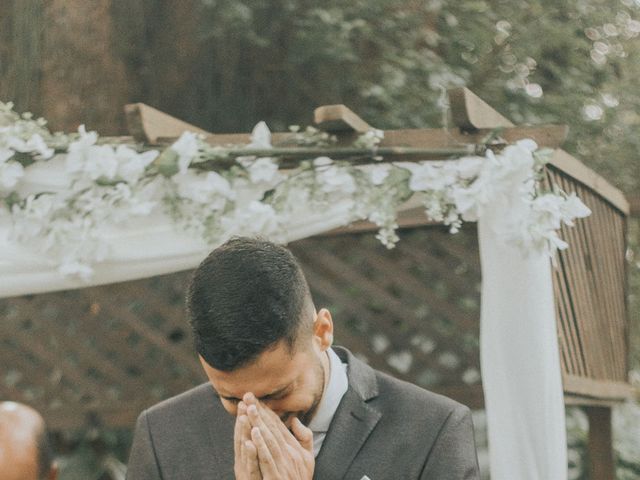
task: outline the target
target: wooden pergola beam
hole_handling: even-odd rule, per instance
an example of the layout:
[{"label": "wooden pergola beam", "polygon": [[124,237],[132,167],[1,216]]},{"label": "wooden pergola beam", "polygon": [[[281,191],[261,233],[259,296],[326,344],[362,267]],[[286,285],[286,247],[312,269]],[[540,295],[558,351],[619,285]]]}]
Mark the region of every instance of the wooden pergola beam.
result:
[{"label": "wooden pergola beam", "polygon": [[561,149],[556,149],[550,161],[551,164],[580,182],[603,198],[627,216],[630,212],[630,206],[629,202],[621,191],[612,185],[606,180],[567,152]]},{"label": "wooden pergola beam", "polygon": [[458,88],[450,89],[448,93],[453,123],[462,130],[468,130],[472,131],[502,127],[509,128],[515,126],[512,122],[502,115],[467,88]]},{"label": "wooden pergola beam", "polygon": [[124,106],[127,127],[130,133],[138,143],[157,144],[161,137],[177,137],[186,131],[208,134],[208,132],[156,109],[143,103],[133,103]]},{"label": "wooden pergola beam", "polygon": [[636,218],[640,217],[640,194],[633,194],[635,195],[630,195],[627,197],[629,204],[630,208],[629,211],[629,215]]}]

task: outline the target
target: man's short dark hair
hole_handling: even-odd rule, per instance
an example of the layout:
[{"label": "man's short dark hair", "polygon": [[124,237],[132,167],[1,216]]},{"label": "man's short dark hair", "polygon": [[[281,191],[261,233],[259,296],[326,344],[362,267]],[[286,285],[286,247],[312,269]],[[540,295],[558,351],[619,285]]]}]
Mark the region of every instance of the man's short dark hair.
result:
[{"label": "man's short dark hair", "polygon": [[313,319],[309,313],[313,308],[307,282],[299,264],[288,249],[265,240],[242,237],[236,237],[217,248],[204,260],[194,272],[187,296],[187,309],[197,351],[210,366],[219,370],[231,371],[250,363],[262,353],[283,339],[292,353],[300,332],[307,325],[310,332]]}]

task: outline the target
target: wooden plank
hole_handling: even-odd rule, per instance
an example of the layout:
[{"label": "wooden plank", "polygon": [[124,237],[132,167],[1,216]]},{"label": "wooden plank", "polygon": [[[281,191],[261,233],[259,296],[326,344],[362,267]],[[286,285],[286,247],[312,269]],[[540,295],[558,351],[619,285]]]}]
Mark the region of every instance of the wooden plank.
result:
[{"label": "wooden plank", "polygon": [[590,479],[604,480],[615,480],[615,465],[613,449],[613,444],[611,418],[611,408],[605,407],[586,407],[584,408],[589,420],[589,433],[587,449],[588,450],[589,476]]},{"label": "wooden plank", "polygon": [[[453,130],[446,130],[441,129],[412,129],[386,130],[379,147],[397,147],[443,149],[458,148],[481,142],[490,133],[492,129],[483,129],[472,133]],[[564,130],[557,125],[544,125],[542,126],[518,126],[506,129],[501,132],[500,137],[508,143],[513,143],[519,140],[528,138],[534,140],[540,148],[558,148],[564,140]],[[220,134],[210,133],[205,135],[205,141],[212,145],[230,145],[249,144],[251,137],[251,133],[238,133]],[[272,132],[272,146],[291,146],[295,134],[288,132]],[[159,136],[156,143],[165,144],[174,142],[178,135],[174,133],[164,136]]]},{"label": "wooden plank", "polygon": [[[127,337],[132,333],[119,319],[122,302],[115,303],[103,301],[108,296],[106,289],[102,289],[103,295],[95,295],[95,289],[82,289],[74,293],[86,296],[84,303],[90,305],[97,301],[100,306],[100,316],[95,316],[86,311],[86,317],[82,321],[92,325],[97,325],[95,329],[99,333],[100,341],[98,348],[105,357],[110,349],[117,354],[115,359],[105,358],[105,361],[111,362],[125,373],[129,377],[131,367],[135,367],[139,373],[134,378],[133,389],[125,384],[121,384],[128,398],[134,398],[147,393],[140,391],[140,384],[146,385],[147,391],[156,385],[161,386],[166,391],[176,394],[190,387],[191,383],[184,378],[174,378],[166,373],[160,377],[154,368],[150,368],[150,363],[147,355],[149,348],[132,347],[127,342]],[[111,316],[117,323],[110,325],[106,328],[100,328],[100,324]]]},{"label": "wooden plank", "polygon": [[39,399],[39,403],[47,403],[56,399],[63,400],[67,403],[77,401],[79,397],[67,380],[58,365],[49,363],[44,363],[36,356],[14,344],[10,345],[3,341],[0,352],[0,363],[5,373],[13,368],[21,373],[22,377],[14,387],[6,388],[4,383],[1,383],[0,391],[5,390],[0,396],[8,398],[9,391],[17,391],[22,392],[31,385],[44,388],[44,399]]},{"label": "wooden plank", "polygon": [[629,212],[630,216],[638,218],[639,216],[640,218],[640,194],[632,194],[627,197],[630,205],[630,210]]},{"label": "wooden plank", "polygon": [[566,406],[593,406],[608,407],[612,407],[621,403],[621,400],[609,400],[597,399],[590,397],[581,396],[568,393],[565,393],[564,397],[564,401]]},{"label": "wooden plank", "polygon": [[[415,318],[415,312],[409,308],[401,301],[393,296],[383,288],[379,284],[368,279],[359,272],[354,270],[347,265],[339,258],[326,252],[318,251],[314,251],[312,257],[316,262],[316,266],[342,278],[353,284],[358,285],[365,289],[381,301],[383,301],[389,306],[389,310],[399,314],[402,318],[409,319]],[[465,313],[456,309],[452,309],[451,305],[438,298],[435,294],[425,287],[424,292],[425,301],[436,311],[447,318],[455,319],[463,324],[469,324],[474,322],[475,320]],[[310,255],[304,253],[304,258],[309,262],[312,260]]]},{"label": "wooden plank", "polygon": [[[111,361],[97,348],[93,347],[88,341],[101,337],[98,333],[101,329],[92,324],[90,320],[82,318],[76,318],[73,322],[73,334],[69,334],[69,329],[65,332],[60,332],[58,327],[68,327],[71,322],[62,315],[54,322],[47,322],[38,319],[38,325],[42,330],[38,333],[44,337],[48,333],[55,338],[58,349],[55,356],[60,356],[64,353],[73,352],[79,356],[79,368],[84,372],[90,369],[102,376],[97,382],[102,385],[106,379],[110,379],[113,385],[123,390],[136,391],[139,387],[139,382],[127,375],[120,369],[113,365]],[[31,302],[26,302],[23,306],[30,314],[31,318],[37,319],[40,311],[40,306]],[[98,390],[90,390],[94,392]]]},{"label": "wooden plank", "polygon": [[617,264],[624,259],[625,250],[615,251],[616,238],[623,234],[614,224],[613,217],[619,215],[618,211],[611,208],[592,193],[588,192],[586,187],[578,187],[578,194],[590,200],[589,204],[593,211],[593,222],[581,222],[583,230],[595,240],[596,244],[591,252],[592,265],[595,278],[594,291],[598,299],[598,325],[603,334],[598,336],[600,345],[608,351],[614,368],[610,379],[624,381],[627,375],[624,358],[626,351],[624,332],[621,339],[619,324],[624,328],[626,322],[626,314],[617,299],[623,296],[625,279],[621,273],[617,271]]},{"label": "wooden plank", "polygon": [[576,373],[589,376],[590,372],[585,356],[580,332],[578,331],[577,316],[570,290],[570,277],[567,271],[567,260],[562,253],[558,253],[558,259],[559,265],[558,269],[557,284],[561,294],[560,298],[564,307],[566,314],[566,323],[570,350],[569,354],[577,367]]},{"label": "wooden plank", "polygon": [[632,386],[627,383],[614,381],[606,381],[572,375],[563,375],[563,386],[565,393],[607,400],[625,400],[633,398],[634,390]]},{"label": "wooden plank", "polygon": [[124,108],[127,126],[129,133],[139,142],[143,142],[149,144],[156,144],[161,137],[179,137],[183,132],[187,131],[204,134],[210,133],[197,127],[158,110],[143,103],[126,104]]},{"label": "wooden plank", "polygon": [[[569,261],[567,265],[567,271],[571,276],[570,291],[576,313],[576,319],[579,333],[584,344],[584,353],[590,377],[601,379],[609,379],[608,369],[610,364],[599,344],[596,320],[597,303],[594,298],[595,293],[592,288],[593,282],[593,273],[587,270],[584,260],[584,247],[581,242],[580,235],[576,228],[562,225],[562,237],[572,246],[564,252]],[[565,176],[558,176],[557,180],[559,186],[565,190],[569,187],[568,180]]]},{"label": "wooden plank", "polygon": [[494,109],[471,91],[464,87],[447,90],[448,94],[453,123],[458,127],[465,130],[492,129],[498,127],[514,127],[513,123]]},{"label": "wooden plank", "polygon": [[[330,301],[335,302],[343,309],[343,314],[348,313],[355,318],[359,318],[371,311],[371,306],[360,299],[371,296],[367,287],[363,287],[368,295],[349,295],[344,287],[350,284],[361,285],[332,270],[323,269],[324,259],[318,259],[318,246],[309,246],[310,241],[305,241],[292,251],[300,259],[313,292],[318,291]],[[432,333],[421,319],[416,318],[409,301],[404,311],[400,311],[392,305],[385,310],[383,316],[385,324],[380,324],[380,314],[374,313],[374,317],[369,323],[372,328],[384,327],[400,322],[404,323],[403,333],[393,329],[386,331],[392,338],[392,345],[409,345],[410,339],[407,335],[411,336],[416,332],[423,332],[432,337]],[[436,342],[438,351],[455,351],[460,353],[460,347],[459,338],[455,337],[439,336]],[[359,346],[360,352],[368,355],[372,349],[367,336],[349,335],[349,339]],[[373,355],[374,366],[389,372],[389,365],[381,360],[380,355]],[[412,352],[424,361],[430,363],[434,361],[431,352],[426,354],[417,350]],[[332,250],[347,252],[350,248],[346,245],[339,246],[334,241],[331,246]],[[416,382],[411,372],[403,375],[393,371],[394,375],[406,380]],[[478,359],[474,357],[468,364],[477,364]],[[315,253],[306,256],[307,251]],[[415,364],[422,360],[416,360]]]},{"label": "wooden plank", "polygon": [[[144,338],[149,343],[156,346],[169,355],[183,366],[193,375],[202,377],[203,373],[197,361],[194,353],[190,354],[178,346],[171,343],[161,334],[141,320],[127,309],[120,309],[118,312],[120,320],[132,330]],[[116,301],[121,298],[116,296],[113,300]]]},{"label": "wooden plank", "polygon": [[569,329],[570,317],[566,307],[565,300],[562,296],[562,292],[560,283],[554,271],[553,278],[554,295],[556,314],[556,328],[558,332],[558,336],[560,341],[560,349],[562,364],[562,373],[580,374],[580,363],[571,342],[572,338]]},{"label": "wooden plank", "polygon": [[[365,259],[367,265],[374,271],[379,272],[379,279],[376,283],[385,287],[394,284],[402,285],[403,291],[410,293],[417,298],[424,301],[432,308],[458,324],[467,328],[477,328],[479,317],[470,314],[447,300],[440,298],[434,291],[429,288],[429,285],[421,282],[410,274],[406,269],[399,268],[398,264],[382,256],[376,256],[378,257]],[[425,249],[428,245],[425,241]]]},{"label": "wooden plank", "polygon": [[[585,224],[585,230],[597,240],[598,246],[592,252],[592,260],[597,278],[595,287],[601,299],[600,310],[600,316],[602,327],[608,334],[608,342],[603,335],[599,337],[604,346],[610,351],[615,369],[611,378],[617,380],[624,381],[627,375],[625,362],[623,358],[627,352],[623,334],[621,338],[618,326],[626,324],[625,311],[621,309],[617,298],[623,295],[625,279],[616,271],[618,260],[626,255],[624,251],[615,251],[615,238],[623,233],[616,230],[612,220],[612,215],[617,215],[617,211],[609,208],[603,202],[595,200],[593,209],[597,222]],[[584,194],[586,194],[586,189],[581,189]],[[602,308],[603,303],[607,308]]]},{"label": "wooden plank", "polygon": [[[484,129],[473,132],[463,132],[455,130],[446,130],[441,129],[416,129],[388,130],[384,131],[384,138],[379,146],[401,146],[414,147],[445,148],[458,146],[466,144],[474,144],[482,141],[493,129]],[[564,134],[558,134],[558,126],[550,125],[543,126],[520,126],[504,129],[499,136],[509,143],[513,143],[518,140],[528,138],[533,139],[541,147],[556,148],[560,146],[564,140]]]},{"label": "wooden plank", "polygon": [[372,129],[371,126],[346,106],[341,104],[336,105],[329,105],[318,107],[314,112],[314,123],[322,130],[333,133],[350,132],[364,133]]},{"label": "wooden plank", "polygon": [[4,322],[0,322],[0,335],[10,336],[23,350],[30,352],[43,363],[51,365],[58,365],[62,370],[63,376],[68,378],[76,387],[87,392],[94,392],[99,390],[104,386],[87,377],[79,371],[79,367],[73,364],[68,357],[62,358],[52,352],[49,346],[46,347],[42,345],[37,337],[33,335],[28,335],[21,330],[11,327]]},{"label": "wooden plank", "polygon": [[[428,225],[440,225],[440,223],[430,220],[426,215],[424,207],[418,207],[407,210],[399,211],[396,221],[399,228],[411,228],[420,227]],[[355,222],[346,226],[340,227],[323,233],[317,236],[323,236],[346,235],[357,233],[364,233],[377,232],[380,227],[369,221],[364,220]]]},{"label": "wooden plank", "polygon": [[[588,347],[585,342],[580,326],[579,316],[583,314],[578,300],[576,300],[576,281],[572,265],[575,261],[573,254],[574,249],[569,248],[570,252],[562,251],[557,253],[559,266],[557,272],[558,285],[562,294],[560,298],[564,302],[565,309],[568,314],[565,324],[568,328],[570,343],[572,348],[570,353],[575,360],[579,368],[577,373],[592,376],[591,364],[588,360],[589,356]],[[546,177],[550,185],[560,181],[560,174],[556,171],[547,170]],[[563,236],[566,231],[562,230]]]},{"label": "wooden plank", "polygon": [[562,149],[556,149],[549,163],[588,187],[625,215],[629,215],[630,209],[629,203],[622,192],[616,188],[599,175]]},{"label": "wooden plank", "polygon": [[[596,243],[590,233],[591,229],[601,230],[600,226],[603,219],[597,208],[603,203],[593,194],[589,194],[585,188],[580,185],[575,185],[577,194],[584,198],[591,207],[594,214],[586,219],[577,219],[573,231],[578,243],[569,248],[577,248],[581,254],[579,260],[584,266],[584,273],[591,296],[594,300],[592,315],[586,321],[593,322],[591,326],[598,334],[593,337],[595,347],[599,350],[604,361],[602,366],[605,373],[605,379],[616,380],[615,369],[616,360],[610,347],[613,337],[608,328],[608,317],[613,311],[609,296],[605,292],[606,287],[602,283],[603,270],[611,260],[606,254],[607,250],[601,242]],[[573,181],[569,178],[563,176],[565,186],[573,185]]]}]

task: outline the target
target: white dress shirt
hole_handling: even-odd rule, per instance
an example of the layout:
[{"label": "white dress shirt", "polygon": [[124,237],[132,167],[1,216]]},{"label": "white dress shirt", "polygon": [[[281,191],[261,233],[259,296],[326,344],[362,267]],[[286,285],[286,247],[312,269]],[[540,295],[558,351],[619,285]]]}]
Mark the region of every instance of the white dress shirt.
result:
[{"label": "white dress shirt", "polygon": [[317,456],[321,448],[332,420],[341,400],[348,388],[347,365],[342,362],[333,349],[329,348],[327,354],[329,359],[330,371],[329,379],[316,412],[308,426],[313,431],[314,456]]}]

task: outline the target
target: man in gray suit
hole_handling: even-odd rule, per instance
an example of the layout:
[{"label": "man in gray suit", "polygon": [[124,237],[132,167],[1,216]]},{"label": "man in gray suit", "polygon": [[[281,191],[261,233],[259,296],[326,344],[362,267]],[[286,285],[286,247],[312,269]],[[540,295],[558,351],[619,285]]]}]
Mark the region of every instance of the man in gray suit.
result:
[{"label": "man in gray suit", "polygon": [[471,418],[467,407],[372,369],[344,349],[333,346],[333,322],[328,309],[315,310],[304,275],[292,254],[285,248],[262,240],[235,238],[213,251],[195,271],[189,290],[187,304],[197,352],[210,382],[163,402],[143,412],[138,419],[127,474],[128,480],[187,480],[210,479],[264,480],[412,479],[455,480],[479,479]]}]

